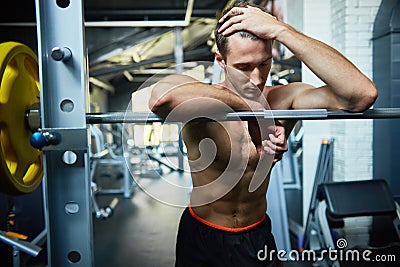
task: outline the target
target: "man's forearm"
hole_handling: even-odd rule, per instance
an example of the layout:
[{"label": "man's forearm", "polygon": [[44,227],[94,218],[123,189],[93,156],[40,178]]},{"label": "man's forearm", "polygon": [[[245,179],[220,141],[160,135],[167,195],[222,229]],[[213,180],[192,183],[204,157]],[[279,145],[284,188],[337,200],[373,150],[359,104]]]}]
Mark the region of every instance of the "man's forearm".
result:
[{"label": "man's forearm", "polygon": [[234,91],[219,85],[209,85],[184,76],[181,84],[177,84],[177,81],[172,79],[181,77],[183,76],[176,75],[160,82],[154,87],[149,106],[152,111],[163,117],[169,116],[172,111],[175,116],[182,116],[192,118],[199,116],[211,116],[215,114],[222,113],[245,110],[258,110],[263,108],[260,103],[242,98]]},{"label": "man's forearm", "polygon": [[[307,36],[297,31],[288,25],[280,32],[276,39],[284,45],[301,61],[310,68],[310,70],[320,78],[344,104],[344,109],[363,109],[369,106],[376,93],[376,89],[372,82],[363,74],[359,71],[357,67],[336,50],[324,43]],[[369,94],[371,95],[369,99]]]}]

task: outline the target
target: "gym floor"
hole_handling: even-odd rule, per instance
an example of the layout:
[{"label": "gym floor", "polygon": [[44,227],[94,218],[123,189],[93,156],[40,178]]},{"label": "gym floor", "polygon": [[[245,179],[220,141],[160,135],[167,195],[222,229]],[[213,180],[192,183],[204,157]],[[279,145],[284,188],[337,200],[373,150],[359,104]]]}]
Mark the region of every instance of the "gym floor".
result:
[{"label": "gym floor", "polygon": [[[135,186],[132,193],[132,198],[128,199],[121,196],[111,195],[98,195],[96,198],[100,207],[106,206],[111,202],[113,198],[118,197],[119,201],[111,217],[104,219],[93,218],[94,245],[95,257],[95,266],[139,266],[143,267],[152,266],[173,266],[175,259],[175,249],[176,235],[180,216],[184,208],[171,206],[153,198],[143,191],[139,186]],[[105,188],[119,187],[122,182],[121,176],[111,170],[106,171],[102,170],[96,177],[97,184]],[[185,185],[190,177],[185,173],[172,172],[162,177],[179,185]],[[158,189],[162,190],[163,180],[158,178],[141,178],[140,184],[148,189]],[[176,195],[172,194],[167,197],[174,199],[181,197]]]}]

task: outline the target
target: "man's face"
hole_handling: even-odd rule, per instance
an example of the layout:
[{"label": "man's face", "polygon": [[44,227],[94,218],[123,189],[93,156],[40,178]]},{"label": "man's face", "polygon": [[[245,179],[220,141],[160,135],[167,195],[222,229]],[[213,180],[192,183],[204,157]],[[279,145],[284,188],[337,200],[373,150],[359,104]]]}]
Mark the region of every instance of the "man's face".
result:
[{"label": "man's face", "polygon": [[220,63],[225,67],[228,85],[233,87],[241,96],[255,100],[261,95],[271,69],[272,61],[272,50],[271,41],[257,40],[253,40],[249,38],[243,38],[238,34],[234,34],[229,37],[228,46],[228,52],[225,60],[220,59]]}]

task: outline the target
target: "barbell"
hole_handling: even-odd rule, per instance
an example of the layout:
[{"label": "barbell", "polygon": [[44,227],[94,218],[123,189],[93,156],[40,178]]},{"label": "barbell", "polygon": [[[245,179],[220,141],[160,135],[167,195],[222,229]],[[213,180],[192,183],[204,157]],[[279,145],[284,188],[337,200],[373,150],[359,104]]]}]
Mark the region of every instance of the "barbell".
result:
[{"label": "barbell", "polygon": [[[293,110],[275,110],[253,111],[246,111],[227,113],[220,116],[221,117],[215,116],[221,121],[247,120],[258,119],[296,120],[322,120],[345,119],[379,119],[400,118],[400,108],[377,108],[375,109],[370,109],[364,112],[348,112],[340,110],[315,109]],[[88,124],[128,123],[141,123],[164,122],[164,119],[153,113],[139,112],[111,112],[107,113],[86,113],[86,120]],[[200,118],[203,120],[209,120],[206,118]]]},{"label": "barbell", "polygon": [[[40,126],[40,87],[38,73],[38,63],[36,54],[26,45],[15,42],[0,43],[0,60],[1,64],[0,73],[1,82],[0,95],[0,191],[8,194],[15,195],[29,193],[36,189],[43,177],[43,156],[42,147],[50,144],[57,145],[59,136],[55,133],[37,131]],[[263,119],[310,120],[341,119],[379,119],[400,118],[400,108],[379,108],[356,113],[334,110],[320,109],[298,110],[269,110],[249,112],[248,111],[227,113],[220,116],[217,120],[226,121]],[[165,122],[162,118],[153,113],[143,112],[113,112],[109,113],[86,113],[86,124],[138,123]]]}]

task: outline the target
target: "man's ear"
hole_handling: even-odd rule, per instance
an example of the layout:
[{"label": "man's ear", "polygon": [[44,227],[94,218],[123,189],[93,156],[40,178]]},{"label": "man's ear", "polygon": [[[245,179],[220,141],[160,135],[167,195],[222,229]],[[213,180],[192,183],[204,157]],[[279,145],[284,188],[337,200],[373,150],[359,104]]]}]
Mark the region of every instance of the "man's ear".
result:
[{"label": "man's ear", "polygon": [[222,56],[218,49],[217,48],[214,52],[215,56],[215,59],[222,68],[225,69],[226,64],[225,61]]}]

